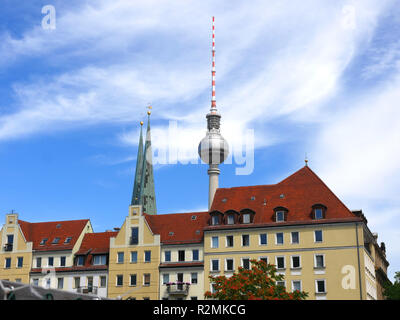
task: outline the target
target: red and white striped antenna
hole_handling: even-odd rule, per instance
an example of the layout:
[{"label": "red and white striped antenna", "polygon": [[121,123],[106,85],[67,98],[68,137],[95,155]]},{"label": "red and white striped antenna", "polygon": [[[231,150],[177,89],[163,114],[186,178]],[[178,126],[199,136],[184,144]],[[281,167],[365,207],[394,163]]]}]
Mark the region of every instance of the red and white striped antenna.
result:
[{"label": "red and white striped antenna", "polygon": [[213,15],[212,20],[212,91],[211,108],[210,112],[217,112],[216,106],[215,87],[215,72],[216,74],[215,67],[215,24],[214,26],[215,19]]}]

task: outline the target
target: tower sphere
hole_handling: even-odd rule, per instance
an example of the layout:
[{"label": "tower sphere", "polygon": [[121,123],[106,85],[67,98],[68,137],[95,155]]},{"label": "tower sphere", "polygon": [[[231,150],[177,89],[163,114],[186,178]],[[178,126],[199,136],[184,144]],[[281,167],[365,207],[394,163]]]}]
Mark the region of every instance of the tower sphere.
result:
[{"label": "tower sphere", "polygon": [[223,163],[226,159],[229,153],[229,145],[219,132],[215,132],[209,131],[206,135],[201,141],[198,147],[198,151],[199,155],[203,162],[210,164],[219,164]]}]

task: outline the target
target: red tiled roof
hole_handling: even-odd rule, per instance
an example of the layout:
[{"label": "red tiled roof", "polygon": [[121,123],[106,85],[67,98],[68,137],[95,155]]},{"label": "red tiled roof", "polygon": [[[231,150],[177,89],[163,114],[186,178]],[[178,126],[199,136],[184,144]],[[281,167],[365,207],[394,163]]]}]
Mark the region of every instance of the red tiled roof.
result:
[{"label": "red tiled roof", "polygon": [[94,254],[109,253],[110,238],[116,236],[119,232],[102,232],[100,233],[86,233],[82,241],[80,248],[76,254],[78,255],[83,254],[88,254],[86,253]]},{"label": "red tiled roof", "polygon": [[[40,251],[72,250],[79,236],[82,232],[89,220],[84,220],[57,221],[51,222],[46,222],[30,223],[25,221],[19,220],[18,221],[22,231],[25,237],[27,242],[33,242],[33,250]],[[49,239],[44,245],[40,245],[40,242],[45,238]],[[57,237],[60,241],[56,244],[52,244],[53,240]],[[67,237],[71,237],[71,241],[66,244],[65,241]]]},{"label": "red tiled roof", "polygon": [[221,188],[217,189],[210,212],[216,210],[216,211],[225,212],[229,210],[239,211],[243,209],[250,209],[256,212],[254,219],[254,224],[265,224],[274,223],[274,208],[279,207],[284,207],[288,209],[287,219],[287,223],[302,222],[311,222],[312,205],[317,204],[322,204],[326,206],[326,215],[322,222],[344,220],[360,220],[356,215],[351,212],[310,168],[305,166],[279,183],[272,185],[263,185],[228,188]]},{"label": "red tiled roof", "polygon": [[[209,218],[208,212],[195,212],[191,213],[180,213],[172,214],[152,215],[144,214],[146,220],[154,234],[160,234],[161,242],[165,244],[197,243],[202,242],[203,236],[203,229],[206,224],[206,222]],[[173,234],[169,233],[173,232]]]}]

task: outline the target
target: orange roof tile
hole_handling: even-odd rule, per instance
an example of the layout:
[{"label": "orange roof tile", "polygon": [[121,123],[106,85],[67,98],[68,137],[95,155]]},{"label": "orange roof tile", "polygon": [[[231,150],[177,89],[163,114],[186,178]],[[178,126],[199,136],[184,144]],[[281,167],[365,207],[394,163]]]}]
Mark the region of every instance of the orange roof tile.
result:
[{"label": "orange roof tile", "polygon": [[[84,228],[89,221],[88,219],[83,220],[58,221],[50,222],[44,222],[32,223],[21,220],[17,220],[25,237],[28,242],[33,242],[33,250],[42,251],[71,250],[75,244],[79,236],[83,231]],[[44,245],[40,244],[44,237],[48,239]],[[55,238],[59,238],[58,244],[52,243]],[[69,243],[65,243],[65,241],[69,236],[71,239]]]},{"label": "orange roof tile", "polygon": [[201,242],[203,238],[203,229],[209,217],[208,212],[194,212],[190,213],[181,213],[171,214],[153,215],[143,214],[153,233],[160,234],[161,242],[165,244],[195,243]]},{"label": "orange roof tile", "polygon": [[263,185],[228,188],[221,188],[217,189],[212,206],[210,211],[216,211],[225,212],[229,210],[239,211],[243,209],[250,209],[256,212],[254,219],[254,224],[263,224],[274,223],[274,208],[279,207],[284,207],[288,209],[287,222],[312,222],[311,216],[312,206],[316,204],[324,204],[327,208],[325,222],[329,220],[335,221],[342,219],[359,220],[337,197],[313,171],[307,165],[285,179],[278,183],[273,185]]}]

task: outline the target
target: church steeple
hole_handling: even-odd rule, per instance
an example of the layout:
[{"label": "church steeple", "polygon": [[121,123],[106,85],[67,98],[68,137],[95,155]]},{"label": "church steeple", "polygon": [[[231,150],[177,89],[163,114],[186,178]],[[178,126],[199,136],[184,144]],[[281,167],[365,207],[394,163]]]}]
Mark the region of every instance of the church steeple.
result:
[{"label": "church steeple", "polygon": [[142,166],[139,198],[139,202],[143,207],[143,212],[150,214],[157,214],[156,203],[155,192],[153,171],[152,158],[151,138],[150,129],[150,116],[151,112],[148,110],[148,120],[146,136]]},{"label": "church steeple", "polygon": [[143,150],[143,134],[142,132],[143,122],[140,123],[141,125],[138,149],[134,182],[131,205],[142,205],[142,212],[149,214],[156,214],[156,204],[154,182],[152,160],[151,135],[150,132],[150,111],[148,111],[148,120],[145,144]]},{"label": "church steeple", "polygon": [[143,138],[142,129],[143,123],[141,120],[140,125],[141,125],[139,143],[137,155],[136,168],[134,180],[133,192],[132,194],[131,205],[139,205],[140,191],[141,190],[140,185],[142,176],[143,164]]}]

